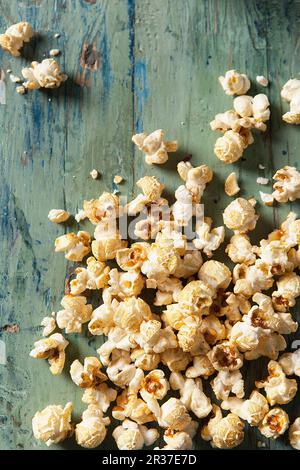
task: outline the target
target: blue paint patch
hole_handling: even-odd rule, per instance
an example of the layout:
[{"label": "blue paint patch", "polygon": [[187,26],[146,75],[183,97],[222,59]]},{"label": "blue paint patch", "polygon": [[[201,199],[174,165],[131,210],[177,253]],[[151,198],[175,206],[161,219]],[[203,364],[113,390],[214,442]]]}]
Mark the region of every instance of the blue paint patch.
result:
[{"label": "blue paint patch", "polygon": [[110,62],[108,41],[105,21],[103,21],[103,35],[101,41],[100,47],[101,63],[101,68],[103,88],[103,92],[104,98],[108,98],[112,77]]},{"label": "blue paint patch", "polygon": [[135,17],[135,0],[128,0],[127,3],[128,19],[129,41],[129,56],[130,64],[131,86],[131,90],[133,94],[134,92],[134,68],[135,58],[134,54],[135,42],[135,33],[134,29]]},{"label": "blue paint patch", "polygon": [[136,100],[136,104],[137,108],[135,126],[136,132],[142,132],[143,128],[143,112],[144,106],[149,94],[147,82],[147,72],[146,63],[142,59],[135,62],[134,68],[135,82],[135,91],[134,89]]}]

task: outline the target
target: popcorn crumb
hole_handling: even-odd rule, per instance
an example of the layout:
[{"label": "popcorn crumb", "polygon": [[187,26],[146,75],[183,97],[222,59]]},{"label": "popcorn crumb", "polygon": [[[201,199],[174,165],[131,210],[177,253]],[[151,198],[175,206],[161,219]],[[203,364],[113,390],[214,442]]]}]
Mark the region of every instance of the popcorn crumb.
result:
[{"label": "popcorn crumb", "polygon": [[8,74],[12,73],[12,70],[11,69],[7,69],[6,71]]},{"label": "popcorn crumb", "polygon": [[269,82],[268,83],[268,79],[262,75],[258,75],[257,77],[256,75],[256,82],[261,85],[265,87],[267,87]]},{"label": "popcorn crumb", "polygon": [[256,181],[258,182],[256,183],[263,185],[267,185],[269,183],[269,179],[267,178],[262,177],[258,177]]},{"label": "popcorn crumb", "polygon": [[17,86],[16,88],[16,92],[21,95],[24,95],[26,93],[26,89],[22,84],[21,86]]},{"label": "popcorn crumb", "polygon": [[266,167],[264,165],[260,164],[259,163],[258,167],[260,170],[264,170]]},{"label": "popcorn crumb", "polygon": [[21,83],[22,81],[23,80],[19,77],[15,75],[12,74],[12,72],[9,76],[10,80],[14,83]]},{"label": "popcorn crumb", "polygon": [[123,181],[123,177],[119,175],[115,175],[115,176],[113,180],[113,181],[115,184],[119,184]]},{"label": "popcorn crumb", "polygon": [[60,37],[62,35],[59,33],[55,33],[54,35],[54,39],[55,37],[56,39]]},{"label": "popcorn crumb", "polygon": [[263,203],[268,206],[272,206],[274,201],[274,198],[272,194],[265,193],[261,191],[259,191],[260,196]]},{"label": "popcorn crumb", "polygon": [[96,180],[99,176],[99,172],[95,169],[93,169],[90,173],[90,177],[91,175],[92,179]]},{"label": "popcorn crumb", "polygon": [[235,172],[233,172],[229,174],[225,181],[224,189],[226,194],[229,196],[233,196],[237,194],[240,190]]},{"label": "popcorn crumb", "polygon": [[49,51],[49,55],[52,57],[58,56],[60,54],[60,50],[58,49],[52,49]]},{"label": "popcorn crumb", "polygon": [[48,214],[48,218],[51,222],[56,223],[58,224],[66,221],[69,219],[70,215],[67,211],[60,209],[51,209]]}]

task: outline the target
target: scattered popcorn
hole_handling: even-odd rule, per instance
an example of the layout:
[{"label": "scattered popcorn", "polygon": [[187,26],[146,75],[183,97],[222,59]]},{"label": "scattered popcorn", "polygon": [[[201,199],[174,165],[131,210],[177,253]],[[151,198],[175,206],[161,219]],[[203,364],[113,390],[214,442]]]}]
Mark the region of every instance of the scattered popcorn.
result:
[{"label": "scattered popcorn", "polygon": [[290,308],[294,306],[296,302],[296,298],[300,296],[300,276],[293,272],[289,272],[280,276],[276,282],[277,290],[273,291],[272,295],[272,299],[274,307],[278,311],[285,311]]},{"label": "scattered popcorn", "polygon": [[66,334],[73,333],[80,333],[82,330],[82,324],[87,322],[91,319],[92,311],[92,305],[88,304],[86,297],[82,296],[65,295],[62,300],[61,304],[64,309],[57,312],[56,318],[57,324],[60,329],[65,329]]},{"label": "scattered popcorn", "polygon": [[190,378],[184,378],[180,372],[172,372],[170,378],[170,383],[172,390],[179,390],[180,396],[180,400],[185,406],[188,411],[192,411],[198,418],[203,418],[209,415],[212,409],[211,400],[203,393],[202,383],[200,378],[194,380]]},{"label": "scattered popcorn", "polygon": [[87,264],[87,268],[80,267],[75,269],[76,278],[70,281],[70,293],[73,295],[78,295],[82,293],[87,289],[94,290],[98,289],[102,289],[108,285],[110,277],[110,268],[105,263],[98,261],[93,257],[89,257],[86,262]]},{"label": "scattered popcorn", "polygon": [[212,223],[212,219],[204,216],[204,220],[196,226],[196,237],[193,241],[194,246],[198,249],[203,251],[208,257],[212,257],[212,253],[219,248],[225,237],[225,230],[223,226],[211,229]]},{"label": "scattered popcorn", "polygon": [[217,375],[210,383],[215,395],[218,400],[226,400],[229,396],[230,392],[238,397],[237,398],[244,398],[244,381],[241,374],[239,370],[233,371],[220,370]]},{"label": "scattered popcorn", "polygon": [[300,197],[300,174],[295,167],[286,166],[276,172],[273,178],[276,181],[273,186],[274,191],[272,195],[276,201],[283,203],[290,201],[294,201]]},{"label": "scattered popcorn", "polygon": [[231,237],[230,242],[227,246],[225,251],[233,262],[237,264],[242,263],[240,264],[250,265],[254,264],[256,260],[256,251],[255,247],[251,245],[249,238],[246,234],[238,234]]},{"label": "scattered popcorn", "polygon": [[99,384],[95,384],[93,387],[89,387],[85,389],[82,399],[83,402],[89,405],[91,404],[96,405],[101,409],[104,414],[110,406],[110,403],[115,401],[117,397],[117,392],[114,388],[109,388],[106,383],[103,382]]},{"label": "scattered popcorn", "polygon": [[225,181],[224,189],[226,194],[229,196],[233,196],[237,194],[240,190],[235,172],[233,172],[229,174]]},{"label": "scattered popcorn", "polygon": [[61,72],[60,64],[54,59],[45,59],[40,63],[36,61],[31,63],[31,67],[23,68],[22,70],[22,74],[26,81],[24,85],[27,89],[52,88],[58,88],[63,82],[67,80],[68,76]]},{"label": "scattered popcorn", "polygon": [[270,410],[265,416],[258,428],[263,435],[268,438],[275,439],[284,434],[287,429],[288,429],[289,425],[289,418],[286,412],[282,408],[277,407]]},{"label": "scattered popcorn", "polygon": [[102,443],[105,438],[106,434],[106,428],[110,423],[109,417],[103,418],[103,413],[101,409],[96,405],[89,405],[87,409],[83,412],[82,417],[82,421],[76,425],[75,431],[75,435],[77,443],[81,446],[89,449],[97,447]]},{"label": "scattered popcorn", "polygon": [[119,184],[123,181],[123,177],[119,175],[116,175],[113,180],[113,181],[115,184]]},{"label": "scattered popcorn", "polygon": [[256,225],[257,221],[259,217],[255,212],[255,210],[253,206],[250,202],[243,198],[237,198],[228,205],[225,209],[223,216],[224,223],[228,228],[232,230],[236,233],[240,233],[242,234],[254,229]]},{"label": "scattered popcorn", "polygon": [[131,140],[136,144],[138,148],[146,154],[145,160],[147,164],[164,164],[168,159],[168,153],[175,152],[177,151],[178,145],[177,141],[168,141],[164,142],[164,132],[160,129],[155,131],[150,134],[143,133],[134,135]]},{"label": "scattered popcorn", "polygon": [[65,361],[65,350],[69,343],[60,333],[56,333],[46,338],[42,339],[34,343],[34,349],[30,352],[30,356],[34,358],[41,359],[47,359],[50,365],[50,370],[53,375],[57,375],[61,374],[64,367]]},{"label": "scattered popcorn", "polygon": [[268,178],[258,177],[256,181],[259,184],[263,185],[267,185],[269,183],[269,179]]},{"label": "scattered popcorn", "polygon": [[66,439],[71,436],[73,432],[73,428],[71,424],[71,415],[73,404],[70,402],[65,405],[64,409],[61,405],[50,405],[41,411],[35,414],[32,420],[32,425],[33,433],[35,438],[44,442],[47,446],[51,446],[52,444],[56,444]]},{"label": "scattered popcorn", "polygon": [[235,447],[239,445],[243,442],[244,438],[244,424],[239,417],[232,413],[229,414],[225,417],[222,416],[222,413],[219,407],[213,404],[213,412],[214,416],[210,420],[207,425],[204,426],[201,431],[201,437],[205,440],[211,442],[212,447],[223,449],[230,449]]},{"label": "scattered popcorn", "polygon": [[54,317],[50,317],[46,316],[42,319],[41,324],[41,326],[45,326],[44,327],[42,334],[45,337],[49,336],[56,328],[56,322]]},{"label": "scattered popcorn", "polygon": [[242,419],[246,421],[252,426],[258,426],[269,411],[269,407],[267,399],[263,395],[256,391],[253,391],[250,396],[249,399],[245,400],[238,398],[229,397],[220,404],[223,410],[228,410],[238,416]]},{"label": "scattered popcorn", "polygon": [[24,43],[29,42],[33,35],[34,34],[30,24],[26,22],[18,22],[20,23],[14,24],[7,29],[5,33],[0,35],[0,45],[4,50],[8,52],[15,57],[20,56],[20,49],[23,47]]},{"label": "scattered popcorn", "polygon": [[241,368],[243,364],[243,357],[235,345],[229,341],[225,341],[222,343],[218,344],[208,353],[208,357],[216,371],[233,371],[237,370]]},{"label": "scattered popcorn", "polygon": [[70,374],[73,382],[78,386],[82,388],[86,388],[95,387],[99,385],[103,382],[107,380],[107,376],[101,371],[102,365],[98,359],[94,357],[86,357],[84,360],[84,364],[83,367],[79,360],[75,360],[71,365],[70,370]]},{"label": "scattered popcorn", "polygon": [[300,80],[296,79],[290,79],[283,87],[281,91],[281,97],[290,104],[290,111],[286,113],[282,116],[283,121],[287,122],[289,124],[300,124]]},{"label": "scattered popcorn", "polygon": [[289,403],[293,399],[297,392],[297,383],[295,379],[288,379],[285,374],[280,364],[275,361],[269,361],[268,367],[269,375],[265,381],[256,381],[255,384],[257,388],[264,388],[265,390],[268,401],[272,406],[278,404],[280,405]]},{"label": "scattered popcorn", "polygon": [[55,241],[55,252],[65,252],[65,258],[71,261],[81,261],[91,250],[91,238],[89,233],[85,231],[80,231],[76,234],[72,232],[58,237]]},{"label": "scattered popcorn", "polygon": [[58,56],[60,54],[60,50],[58,49],[52,49],[49,51],[49,55],[52,57]]},{"label": "scattered popcorn", "polygon": [[50,221],[58,224],[64,222],[69,219],[70,215],[67,211],[60,209],[51,209],[48,214],[48,218]]},{"label": "scattered popcorn", "polygon": [[227,130],[222,137],[218,138],[215,144],[214,151],[216,156],[222,161],[227,164],[233,163],[240,159],[246,146],[243,137],[239,133],[232,130]]},{"label": "scattered popcorn", "polygon": [[300,377],[300,349],[297,350],[291,353],[285,353],[280,357],[279,361],[278,361],[284,373],[289,376],[290,375],[295,375],[299,377]]},{"label": "scattered popcorn", "polygon": [[291,426],[290,425],[289,432],[289,440],[292,447],[297,450],[300,450],[300,418],[297,418]]},{"label": "scattered popcorn", "polygon": [[220,76],[219,81],[223,89],[227,95],[244,95],[249,90],[250,86],[250,81],[245,74],[241,74],[235,70],[231,70],[226,72],[225,76]]},{"label": "scattered popcorn", "polygon": [[132,421],[126,419],[122,424],[122,425],[115,428],[112,434],[116,442],[118,449],[123,450],[137,450],[141,449],[145,446],[150,446],[158,439],[159,435],[158,431],[154,428],[150,429],[143,425],[139,425]]},{"label": "scattered popcorn", "polygon": [[268,79],[262,75],[258,75],[257,77],[256,75],[256,82],[262,86],[267,87],[269,82],[268,83]]},{"label": "scattered popcorn", "polygon": [[93,169],[90,173],[91,178],[95,180],[99,177],[99,172],[95,169]]}]

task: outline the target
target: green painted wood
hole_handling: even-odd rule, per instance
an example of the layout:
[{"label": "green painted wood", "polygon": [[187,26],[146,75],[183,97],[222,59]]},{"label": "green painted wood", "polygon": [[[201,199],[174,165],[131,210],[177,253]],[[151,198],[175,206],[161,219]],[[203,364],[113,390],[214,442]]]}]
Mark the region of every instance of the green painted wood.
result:
[{"label": "green painted wood", "polygon": [[[97,197],[102,191],[113,189],[112,179],[115,174],[121,174],[125,179],[121,194],[135,194],[134,182],[142,175],[151,173],[158,176],[167,186],[167,192],[171,194],[180,182],[175,170],[177,161],[187,154],[192,154],[193,164],[208,163],[215,172],[214,181],[209,185],[204,198],[206,214],[213,215],[216,224],[220,223],[222,211],[231,199],[222,194],[223,179],[234,169],[238,171],[243,197],[257,196],[259,188],[256,182],[257,175],[271,177],[275,169],[287,163],[298,166],[299,128],[282,124],[281,115],[286,106],[280,100],[280,89],[287,79],[298,74],[300,2],[279,0],[262,1],[232,0],[94,0],[1,0],[0,28],[2,32],[9,24],[27,19],[40,34],[24,50],[23,58],[14,58],[0,51],[0,68],[5,71],[10,67],[16,75],[30,60],[41,59],[55,46],[62,50],[60,61],[70,78],[62,88],[52,92],[36,91],[24,96],[17,95],[11,82],[6,76],[6,104],[0,104],[1,145],[0,225],[1,247],[0,339],[6,344],[7,365],[0,364],[0,449],[45,448],[33,439],[30,422],[34,412],[50,403],[64,403],[71,399],[74,403],[76,421],[84,408],[81,399],[82,392],[73,386],[68,376],[68,368],[71,361],[94,353],[102,339],[71,334],[66,369],[60,377],[51,377],[46,362],[29,359],[28,354],[33,343],[40,335],[39,321],[45,314],[58,309],[65,279],[71,268],[61,255],[53,253],[54,239],[66,230],[77,230],[77,224],[72,222],[65,227],[47,223],[48,210],[55,207],[66,208],[74,214],[85,198]],[[247,73],[253,81],[253,93],[266,90],[254,83],[256,74],[265,74],[270,80],[270,86],[266,91],[271,101],[272,118],[267,135],[256,135],[255,143],[245,153],[245,158],[236,165],[224,166],[213,155],[213,144],[218,135],[210,131],[208,124],[215,114],[232,107],[232,98],[226,97],[217,81],[218,75],[233,67]],[[180,143],[179,151],[165,166],[148,169],[140,153],[132,148],[131,139],[132,131],[151,131],[158,127],[165,128],[169,139],[177,138]],[[260,238],[287,214],[291,208],[299,212],[299,203],[274,208],[258,207],[261,216],[257,231],[251,236],[254,241]],[[256,449],[258,438],[272,449],[289,449],[286,438],[271,443],[251,429],[247,433],[243,449]],[[265,374],[265,360],[247,363],[247,387],[252,390],[254,379]],[[292,418],[300,415],[299,399],[286,407]],[[95,182],[88,177],[94,167],[102,173],[102,178]],[[71,440],[53,448],[76,448]],[[197,438],[196,448],[209,448],[208,444]],[[113,448],[112,439],[107,438],[102,448]],[[258,170],[259,162],[267,167],[263,172]],[[16,325],[14,334],[6,325]],[[54,39],[55,32],[61,34],[60,39]]]}]

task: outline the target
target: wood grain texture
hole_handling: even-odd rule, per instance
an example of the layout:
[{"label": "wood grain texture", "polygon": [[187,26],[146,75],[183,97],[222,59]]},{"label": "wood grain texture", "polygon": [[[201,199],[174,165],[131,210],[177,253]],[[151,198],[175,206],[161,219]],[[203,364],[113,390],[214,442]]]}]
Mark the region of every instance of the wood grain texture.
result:
[{"label": "wood grain texture", "polygon": [[[275,170],[285,164],[299,165],[299,128],[282,124],[281,115],[286,106],[280,99],[280,89],[288,79],[298,75],[300,1],[261,0],[113,0],[1,0],[0,31],[16,21],[27,20],[39,34],[24,50],[23,57],[16,59],[0,51],[0,68],[5,72],[9,67],[17,76],[28,61],[44,59],[50,49],[58,47],[63,52],[59,60],[70,78],[60,89],[52,92],[36,91],[20,97],[6,75],[6,105],[0,100],[1,145],[0,166],[2,178],[0,189],[1,282],[0,287],[0,339],[6,344],[7,364],[0,364],[0,449],[45,448],[34,440],[31,431],[31,416],[50,403],[74,402],[76,421],[84,408],[81,399],[82,392],[72,384],[67,374],[71,360],[94,354],[102,339],[71,334],[65,372],[58,378],[51,377],[46,362],[28,359],[32,343],[41,335],[40,320],[45,314],[58,309],[65,279],[72,268],[61,255],[53,253],[54,238],[78,227],[73,221],[65,227],[48,223],[47,214],[50,208],[65,208],[75,213],[85,198],[97,197],[103,190],[113,190],[113,175],[123,175],[122,194],[135,194],[135,180],[150,172],[140,153],[132,147],[131,138],[133,131],[165,129],[169,138],[180,140],[180,150],[165,166],[151,168],[151,174],[157,175],[166,185],[169,194],[180,184],[175,165],[185,154],[192,154],[192,164],[208,163],[216,174],[204,197],[206,214],[213,216],[216,224],[221,223],[221,213],[231,199],[223,194],[223,180],[234,169],[238,172],[242,196],[249,197],[258,194],[257,176],[271,177]],[[216,113],[231,108],[232,98],[225,96],[216,78],[231,67],[246,72],[253,81],[252,93],[266,91],[255,83],[255,76],[261,73],[270,79],[270,87],[266,90],[271,102],[272,116],[268,133],[256,136],[255,142],[245,153],[245,157],[237,165],[223,166],[213,155],[213,145],[218,135],[210,131],[208,123]],[[292,209],[299,213],[299,203],[274,208],[258,207],[261,217],[252,239],[256,241],[264,235]],[[256,449],[258,438],[272,449],[289,449],[286,438],[271,443],[248,428],[242,449]],[[246,365],[247,391],[252,389],[255,378],[264,376],[266,360],[258,360]],[[299,399],[286,407],[292,418],[300,415]],[[101,179],[93,182],[88,174],[94,167],[102,173]],[[198,438],[195,446],[201,450],[210,447]],[[71,440],[55,448],[76,448]],[[19,325],[19,332],[10,332],[5,325]],[[102,448],[113,448],[113,439],[107,439]],[[258,171],[258,163],[265,165],[265,171]]]}]

